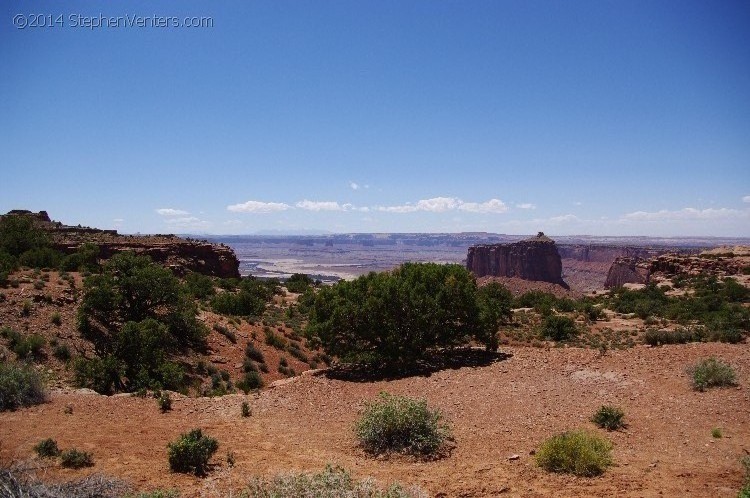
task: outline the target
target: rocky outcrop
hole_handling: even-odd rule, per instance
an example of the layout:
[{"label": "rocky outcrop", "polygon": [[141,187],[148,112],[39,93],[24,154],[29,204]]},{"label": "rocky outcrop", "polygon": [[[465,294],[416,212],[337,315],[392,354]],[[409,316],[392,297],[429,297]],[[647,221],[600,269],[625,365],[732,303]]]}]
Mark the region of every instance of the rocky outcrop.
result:
[{"label": "rocky outcrop", "polygon": [[[183,275],[190,271],[223,278],[239,278],[239,262],[233,250],[227,246],[196,241],[190,241],[176,237],[173,241],[149,243],[148,237],[138,237],[138,240],[128,240],[128,237],[121,236],[123,241],[95,242],[100,248],[99,258],[107,259],[120,252],[129,251],[148,256],[154,261],[173,270],[174,274]],[[69,254],[76,251],[80,244],[62,243],[53,243],[53,248]]]},{"label": "rocky outcrop", "polygon": [[28,216],[49,235],[52,248],[68,254],[73,253],[84,243],[91,243],[99,246],[99,258],[107,259],[120,252],[130,251],[149,256],[156,262],[172,269],[176,274],[181,275],[191,271],[224,278],[240,278],[239,261],[232,249],[224,244],[217,244],[169,235],[121,235],[115,230],[104,230],[87,227],[65,225],[50,219],[46,211],[34,212],[23,210],[13,210],[3,216]]},{"label": "rocky outcrop", "polygon": [[478,277],[489,276],[514,277],[526,280],[549,282],[569,288],[562,278],[562,267],[561,258],[554,241],[540,232],[537,236],[519,242],[507,244],[477,245],[469,248],[467,258],[467,268]]},{"label": "rocky outcrop", "polygon": [[610,289],[620,287],[626,284],[647,284],[650,273],[648,261],[639,258],[625,257],[618,257],[610,267],[605,283],[605,288]]},{"label": "rocky outcrop", "polygon": [[616,259],[610,268],[605,284],[605,288],[615,288],[629,283],[646,284],[653,280],[657,281],[672,278],[676,276],[690,277],[700,275],[712,275],[720,278],[729,276],[742,274],[750,261],[750,256],[741,255],[730,253],[712,253],[708,251],[697,255],[671,253],[663,254],[647,259],[621,257]]}]

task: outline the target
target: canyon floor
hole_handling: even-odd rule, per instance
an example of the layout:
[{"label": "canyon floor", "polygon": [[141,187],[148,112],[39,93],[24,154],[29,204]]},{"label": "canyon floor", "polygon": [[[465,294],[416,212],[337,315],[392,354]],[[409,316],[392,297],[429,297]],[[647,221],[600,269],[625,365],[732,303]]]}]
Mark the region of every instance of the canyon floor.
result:
[{"label": "canyon floor", "polygon": [[[40,466],[39,476],[46,480],[72,480],[94,472],[126,480],[136,489],[177,488],[183,497],[236,495],[250,477],[293,471],[319,471],[328,463],[345,467],[357,477],[371,476],[384,485],[394,481],[422,487],[433,497],[520,496],[735,497],[744,477],[740,461],[750,450],[750,349],[747,344],[702,343],[656,347],[641,346],[602,353],[590,349],[564,348],[502,347],[505,356],[490,364],[441,370],[426,376],[363,382],[331,379],[323,372],[301,375],[256,394],[194,399],[173,394],[173,411],[161,414],[154,399],[123,395],[109,397],[69,390],[54,390],[47,404],[0,414],[0,458],[3,463],[26,460]],[[381,391],[427,398],[429,405],[440,409],[453,427],[455,446],[449,455],[436,461],[420,461],[405,457],[371,458],[357,447],[351,429],[362,408]],[[615,465],[599,478],[581,478],[548,473],[536,466],[532,453],[547,437],[577,427],[601,433],[613,442]],[[207,478],[170,473],[165,445],[180,434],[198,426],[221,443]],[[698,360],[714,355],[734,365],[740,386],[699,392],[692,389],[687,369]],[[37,461],[32,446],[50,436],[64,449],[72,447],[92,452],[96,466],[75,472]],[[627,429],[611,433],[597,428],[588,419],[601,404],[618,404],[626,414]],[[249,401],[253,415],[242,419],[240,409],[242,401]],[[712,438],[712,429],[720,427],[723,437]],[[227,453],[233,454],[234,466],[227,465]]]}]

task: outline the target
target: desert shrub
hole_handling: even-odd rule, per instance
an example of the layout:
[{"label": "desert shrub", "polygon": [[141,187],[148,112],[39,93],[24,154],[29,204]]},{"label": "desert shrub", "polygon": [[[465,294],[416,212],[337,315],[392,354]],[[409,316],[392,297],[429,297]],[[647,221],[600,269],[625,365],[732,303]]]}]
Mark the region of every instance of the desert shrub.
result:
[{"label": "desert shrub", "polygon": [[184,433],[175,441],[168,444],[168,459],[171,471],[185,473],[193,473],[197,475],[204,475],[209,460],[213,454],[217,451],[219,444],[217,440],[203,434],[201,429],[194,429],[188,433]]},{"label": "desert shrub", "polygon": [[274,292],[272,287],[267,283],[261,282],[251,277],[247,277],[242,279],[239,283],[237,292],[232,292],[228,291],[216,294],[210,301],[211,307],[215,312],[226,315],[251,316],[257,316],[262,314],[265,309],[266,303],[271,300]]},{"label": "desert shrub", "polygon": [[574,337],[578,334],[575,324],[572,318],[558,315],[547,315],[542,323],[541,334],[543,338],[558,341],[563,341],[568,340]]},{"label": "desert shrub", "polygon": [[59,344],[53,347],[53,354],[58,360],[68,362],[71,358],[71,353],[68,345],[64,344]]},{"label": "desert shrub", "polygon": [[213,280],[208,276],[198,273],[193,272],[185,276],[185,288],[190,295],[198,299],[204,299],[212,296],[216,293]]},{"label": "desert shrub", "polygon": [[178,490],[174,489],[164,490],[158,489],[160,490],[156,490],[148,492],[143,492],[133,495],[126,495],[126,498],[179,498],[180,494]]},{"label": "desert shrub", "polygon": [[244,419],[245,418],[249,417],[251,414],[250,406],[249,406],[248,402],[244,401],[243,402],[241,406],[241,415]]},{"label": "desert shrub", "polygon": [[31,366],[25,365],[21,366],[13,363],[5,362],[0,362],[0,411],[10,410],[42,403],[46,400],[46,392],[43,381],[39,374]]},{"label": "desert shrub", "polygon": [[285,284],[286,288],[290,292],[303,294],[308,288],[313,285],[313,281],[306,274],[295,273],[290,276],[287,280]]},{"label": "desert shrub", "polygon": [[45,282],[42,280],[36,280],[33,285],[35,290],[40,290],[44,289],[45,285]]},{"label": "desert shrub", "polygon": [[58,267],[63,257],[63,254],[48,247],[38,247],[40,248],[31,249],[20,255],[18,259],[19,265],[34,268],[54,268]]},{"label": "desert shrub", "polygon": [[33,308],[31,301],[27,300],[24,300],[23,305],[22,303],[21,315],[26,317],[30,316],[31,312]]},{"label": "desert shrub", "polygon": [[249,371],[244,374],[242,379],[236,383],[237,388],[241,390],[246,394],[251,390],[260,389],[263,385],[263,381],[259,373],[255,371]]},{"label": "desert shrub", "polygon": [[302,350],[300,348],[299,343],[291,342],[287,348],[287,350],[292,356],[305,363],[307,363],[309,360]]},{"label": "desert shrub", "polygon": [[435,455],[443,449],[451,435],[450,427],[443,422],[443,415],[438,411],[429,409],[425,400],[417,400],[406,397],[380,393],[378,400],[368,404],[359,420],[355,424],[355,434],[361,446],[369,453],[376,454],[396,452],[422,456]]},{"label": "desert shrub", "polygon": [[36,334],[27,335],[23,335],[7,327],[0,330],[0,335],[8,340],[8,347],[16,354],[19,359],[40,358],[43,354],[42,350],[47,341],[41,336]]},{"label": "desert shrub", "polygon": [[746,455],[741,459],[741,463],[744,468],[744,483],[743,487],[739,490],[738,498],[750,498],[750,456]]},{"label": "desert shrub", "polygon": [[60,455],[60,449],[59,449],[56,441],[52,438],[48,438],[39,442],[38,444],[34,446],[34,450],[40,458],[54,458]]},{"label": "desert shrub", "polygon": [[418,488],[405,488],[396,482],[385,490],[380,488],[370,479],[359,481],[355,480],[344,468],[328,466],[323,471],[314,474],[294,473],[280,475],[270,479],[253,478],[241,495],[250,498],[323,498],[346,497],[369,498],[427,498],[427,493]]},{"label": "desert shrub", "polygon": [[70,468],[79,469],[84,467],[93,466],[93,458],[91,453],[80,451],[74,448],[63,451],[60,456],[62,468]]},{"label": "desert shrub", "polygon": [[538,465],[546,470],[553,472],[570,473],[575,475],[589,477],[602,474],[606,468],[612,464],[611,450],[613,445],[604,438],[595,434],[591,434],[584,431],[570,431],[550,438],[543,442],[535,457]]},{"label": "desert shrub", "polygon": [[673,331],[667,330],[648,329],[644,334],[643,340],[647,345],[656,346],[668,344],[683,344],[696,340],[697,336],[692,330],[682,328]]},{"label": "desert shrub", "polygon": [[52,324],[59,326],[62,324],[62,318],[60,313],[58,312],[53,312],[50,319]]},{"label": "desert shrub", "polygon": [[263,353],[258,349],[255,346],[252,342],[248,342],[245,349],[245,353],[246,357],[260,363],[264,363],[265,362]]},{"label": "desert shrub", "polygon": [[269,329],[264,332],[265,336],[265,343],[277,349],[282,350],[286,349],[286,340],[282,337],[274,333],[272,330]]},{"label": "desert shrub", "polygon": [[221,324],[217,323],[213,325],[213,329],[222,335],[225,336],[228,340],[234,344],[237,340],[236,338],[236,334],[227,327]]},{"label": "desert shrub", "polygon": [[115,390],[123,387],[122,380],[124,373],[124,367],[122,363],[113,356],[107,356],[103,358],[77,358],[74,363],[74,377],[76,385],[92,389],[97,392],[103,394],[112,394]]},{"label": "desert shrub", "polygon": [[723,437],[723,433],[721,429],[722,428],[715,427],[717,428],[712,428],[711,433],[712,437],[718,439]]},{"label": "desert shrub", "polygon": [[326,352],[339,357],[343,362],[377,364],[391,368],[411,365],[434,348],[460,346],[473,340],[490,347],[494,345],[499,323],[490,319],[499,313],[483,313],[477,294],[477,286],[474,277],[463,266],[428,263],[407,263],[389,272],[371,273],[351,281],[341,281],[333,286],[323,288],[316,294],[307,329],[308,336],[318,338]]},{"label": "desert shrub", "polygon": [[708,388],[715,387],[726,387],[736,385],[736,374],[733,368],[728,364],[717,358],[711,357],[701,361],[689,369],[693,382],[693,386],[696,390],[703,391]]},{"label": "desert shrub", "polygon": [[623,420],[624,416],[624,412],[617,407],[609,405],[602,405],[592,417],[592,421],[600,427],[612,431],[625,427],[625,424]]},{"label": "desert shrub", "polygon": [[31,216],[23,215],[5,216],[0,219],[0,250],[12,256],[18,256],[27,251],[39,248],[44,247],[48,244],[48,238],[44,231],[37,226]]},{"label": "desert shrub", "polygon": [[85,243],[78,247],[75,253],[65,256],[59,264],[60,269],[64,271],[75,271],[79,270],[92,272],[96,270],[98,266],[98,258],[100,251],[99,246],[93,243]]},{"label": "desert shrub", "polygon": [[172,409],[172,401],[171,397],[168,392],[162,391],[157,399],[157,404],[161,412],[164,413]]}]

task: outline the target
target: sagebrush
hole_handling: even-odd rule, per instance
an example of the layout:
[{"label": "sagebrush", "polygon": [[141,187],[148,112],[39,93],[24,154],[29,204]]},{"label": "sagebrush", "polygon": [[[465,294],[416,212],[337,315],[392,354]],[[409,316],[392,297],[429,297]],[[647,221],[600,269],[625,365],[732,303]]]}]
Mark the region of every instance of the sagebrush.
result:
[{"label": "sagebrush", "polygon": [[367,405],[361,417],[355,424],[355,434],[362,447],[369,453],[376,454],[396,452],[422,456],[436,455],[443,449],[451,436],[451,429],[443,420],[443,415],[437,410],[430,410],[425,400],[418,400],[403,396],[395,396],[382,392],[377,400]]},{"label": "sagebrush", "polygon": [[552,472],[569,473],[579,476],[590,477],[600,475],[613,463],[611,455],[612,445],[609,441],[598,435],[579,430],[567,432],[552,437],[543,442],[535,457],[537,464],[544,469]]}]

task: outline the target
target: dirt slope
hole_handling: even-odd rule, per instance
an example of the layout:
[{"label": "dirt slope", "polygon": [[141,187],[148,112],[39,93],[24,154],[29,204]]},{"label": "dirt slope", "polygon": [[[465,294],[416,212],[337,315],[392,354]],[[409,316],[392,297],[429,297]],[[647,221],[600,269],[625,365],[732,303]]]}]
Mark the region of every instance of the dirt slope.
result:
[{"label": "dirt slope", "polygon": [[[48,470],[47,478],[74,478],[86,472],[98,472],[125,478],[141,488],[178,487],[185,496],[226,496],[230,489],[238,489],[249,476],[295,470],[319,470],[327,463],[340,464],[358,476],[372,476],[384,483],[395,480],[420,485],[436,496],[611,496],[642,497],[659,496],[734,497],[743,480],[739,458],[750,450],[750,350],[747,345],[696,344],[653,348],[641,346],[600,356],[597,351],[568,348],[503,348],[513,357],[484,367],[440,371],[428,377],[362,383],[328,379],[321,375],[304,375],[254,396],[231,395],[220,398],[185,398],[175,394],[174,411],[161,415],[154,400],[123,396],[107,397],[58,390],[47,404],[14,412],[0,413],[0,457],[4,460],[30,458],[33,445],[43,438],[55,437],[62,448],[75,447],[93,452],[97,466],[86,471]],[[451,456],[434,462],[418,462],[406,458],[372,459],[357,449],[350,430],[362,405],[382,391],[423,397],[443,411],[454,427],[456,446]],[[615,403],[624,409],[629,427],[621,432],[603,433],[613,441],[616,465],[602,477],[590,479],[548,474],[537,468],[530,453],[548,436],[577,426],[597,430],[587,419],[602,403]],[[179,433],[198,426],[220,441],[213,471],[204,479],[169,473],[165,445]],[[714,354],[735,365],[741,387],[700,392],[692,391],[685,369],[697,360]],[[242,400],[250,401],[254,415],[244,419],[239,416]],[[722,427],[724,438],[712,439],[711,428]],[[230,468],[226,462],[227,451],[234,454],[236,465]],[[66,406],[72,406],[73,414],[64,414]],[[519,460],[508,460],[513,453],[521,456]]]}]

